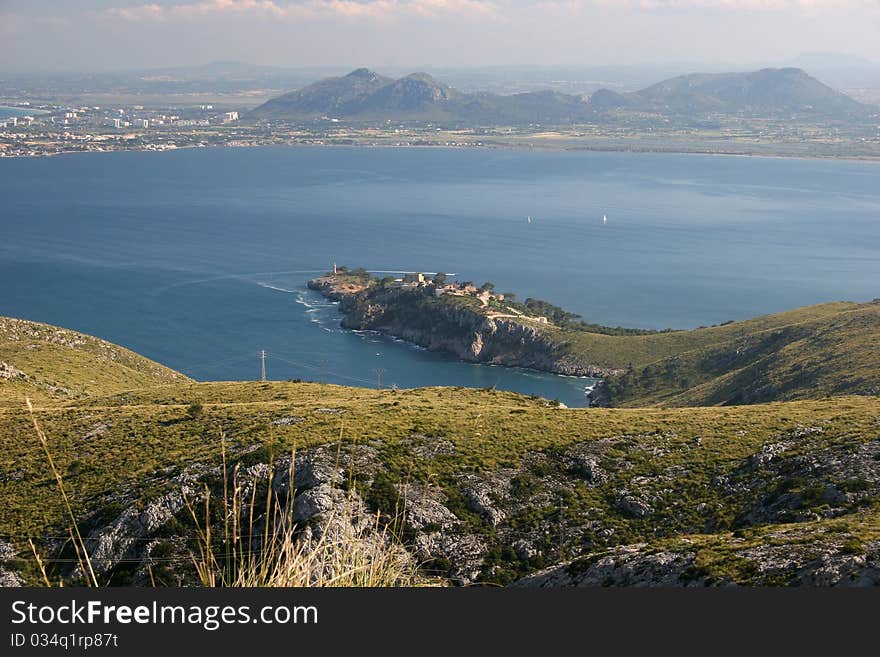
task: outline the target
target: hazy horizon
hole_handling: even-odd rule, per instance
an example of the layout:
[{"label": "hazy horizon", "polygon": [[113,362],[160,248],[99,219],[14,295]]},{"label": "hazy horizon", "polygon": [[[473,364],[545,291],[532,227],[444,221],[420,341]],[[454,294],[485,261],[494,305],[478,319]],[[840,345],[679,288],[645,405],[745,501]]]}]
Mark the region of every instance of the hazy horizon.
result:
[{"label": "hazy horizon", "polygon": [[0,0],[0,70],[7,73],[120,72],[235,62],[292,69],[342,71],[364,66],[381,70],[528,68],[598,69],[635,67],[706,70],[741,69],[815,62],[843,66],[880,65],[876,41],[880,26],[880,3],[875,0],[548,0],[540,2],[505,0],[85,0],[72,7],[58,0],[35,2]]},{"label": "hazy horizon", "polygon": [[[401,63],[378,65],[368,62],[354,62],[331,65],[291,65],[258,63],[242,60],[228,60],[218,59],[203,61],[181,62],[166,66],[156,65],[131,66],[119,68],[60,68],[54,69],[24,68],[18,69],[4,68],[5,62],[0,64],[0,74],[25,75],[115,75],[140,74],[153,72],[192,71],[240,67],[245,72],[254,73],[264,70],[268,72],[310,74],[317,76],[340,76],[362,68],[393,77],[418,72],[483,72],[488,73],[509,71],[542,73],[547,72],[586,73],[601,71],[628,71],[648,73],[654,71],[674,71],[700,73],[729,72],[747,72],[764,68],[798,67],[808,70],[814,67],[823,69],[834,68],[862,67],[866,69],[880,69],[880,63],[867,60],[860,64],[823,64],[817,67],[800,61],[795,57],[790,60],[741,62],[720,62],[674,61],[634,63],[622,65],[526,64],[448,65],[432,63]],[[832,57],[838,53],[827,53]]]}]

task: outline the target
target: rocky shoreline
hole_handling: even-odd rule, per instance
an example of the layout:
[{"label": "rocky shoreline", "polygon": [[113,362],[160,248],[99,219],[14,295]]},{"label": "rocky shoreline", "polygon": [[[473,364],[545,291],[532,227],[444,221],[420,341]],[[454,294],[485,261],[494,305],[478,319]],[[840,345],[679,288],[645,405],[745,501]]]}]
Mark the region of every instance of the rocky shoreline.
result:
[{"label": "rocky shoreline", "polygon": [[561,375],[596,378],[601,379],[585,394],[590,406],[607,406],[611,403],[608,388],[602,378],[623,374],[624,370],[607,368],[584,362],[566,349],[566,345],[555,340],[544,324],[525,318],[489,315],[465,304],[448,303],[436,295],[430,286],[405,286],[385,287],[373,284],[357,284],[345,277],[329,275],[308,281],[307,287],[338,303],[342,315],[341,327],[353,330],[370,330],[414,344],[429,350],[448,353],[466,362],[524,368]]}]

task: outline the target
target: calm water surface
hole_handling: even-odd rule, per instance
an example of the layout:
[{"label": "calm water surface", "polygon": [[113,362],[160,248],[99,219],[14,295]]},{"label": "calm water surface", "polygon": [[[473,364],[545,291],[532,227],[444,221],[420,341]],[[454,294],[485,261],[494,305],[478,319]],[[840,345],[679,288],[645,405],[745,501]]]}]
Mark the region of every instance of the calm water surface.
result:
[{"label": "calm water surface", "polygon": [[370,334],[341,331],[336,307],[304,288],[307,279],[337,263],[379,270],[442,270],[479,283],[490,279],[502,291],[543,298],[582,314],[589,322],[655,328],[682,328],[713,324],[830,300],[867,300],[880,295],[880,166],[871,163],[683,155],[416,149],[268,148],[189,150],[165,153],[115,153],[0,160],[0,313],[66,326],[115,341],[199,379],[247,379],[259,376],[258,350],[267,349],[269,376],[374,386],[378,367],[384,384],[496,386],[582,405],[585,380],[526,371],[471,365]]}]

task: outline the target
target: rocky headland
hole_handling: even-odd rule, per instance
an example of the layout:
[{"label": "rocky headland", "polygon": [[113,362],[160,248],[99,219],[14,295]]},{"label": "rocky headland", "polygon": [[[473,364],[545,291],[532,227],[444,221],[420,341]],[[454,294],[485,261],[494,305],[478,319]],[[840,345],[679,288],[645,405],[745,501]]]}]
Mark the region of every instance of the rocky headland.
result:
[{"label": "rocky headland", "polygon": [[[613,368],[594,363],[572,352],[565,340],[560,340],[553,321],[544,316],[530,314],[519,304],[505,303],[504,296],[469,284],[438,284],[431,280],[384,280],[341,273],[309,280],[308,287],[337,302],[343,315],[341,326],[354,330],[369,330],[402,339],[430,350],[445,352],[467,362],[527,368],[563,375],[602,378],[624,374],[624,368]],[[588,394],[591,405],[604,405],[608,398],[605,386],[599,381]]]}]

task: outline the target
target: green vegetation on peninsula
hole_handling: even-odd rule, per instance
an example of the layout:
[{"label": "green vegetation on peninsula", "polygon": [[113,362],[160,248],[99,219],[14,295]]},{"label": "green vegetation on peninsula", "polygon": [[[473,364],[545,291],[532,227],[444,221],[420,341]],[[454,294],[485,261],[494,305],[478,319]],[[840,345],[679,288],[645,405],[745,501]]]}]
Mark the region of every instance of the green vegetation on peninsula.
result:
[{"label": "green vegetation on peninsula", "polygon": [[345,328],[378,330],[474,362],[527,367],[556,373],[603,377],[604,385],[594,392],[594,403],[618,406],[689,406],[743,404],[800,399],[816,399],[838,394],[875,395],[880,391],[880,351],[876,348],[880,327],[880,303],[828,303],[711,327],[678,331],[644,331],[584,323],[579,317],[543,301],[528,299],[521,303],[494,291],[494,286],[440,281],[416,273],[400,280],[375,278],[361,270],[342,270],[311,281],[308,286],[339,302]]}]

